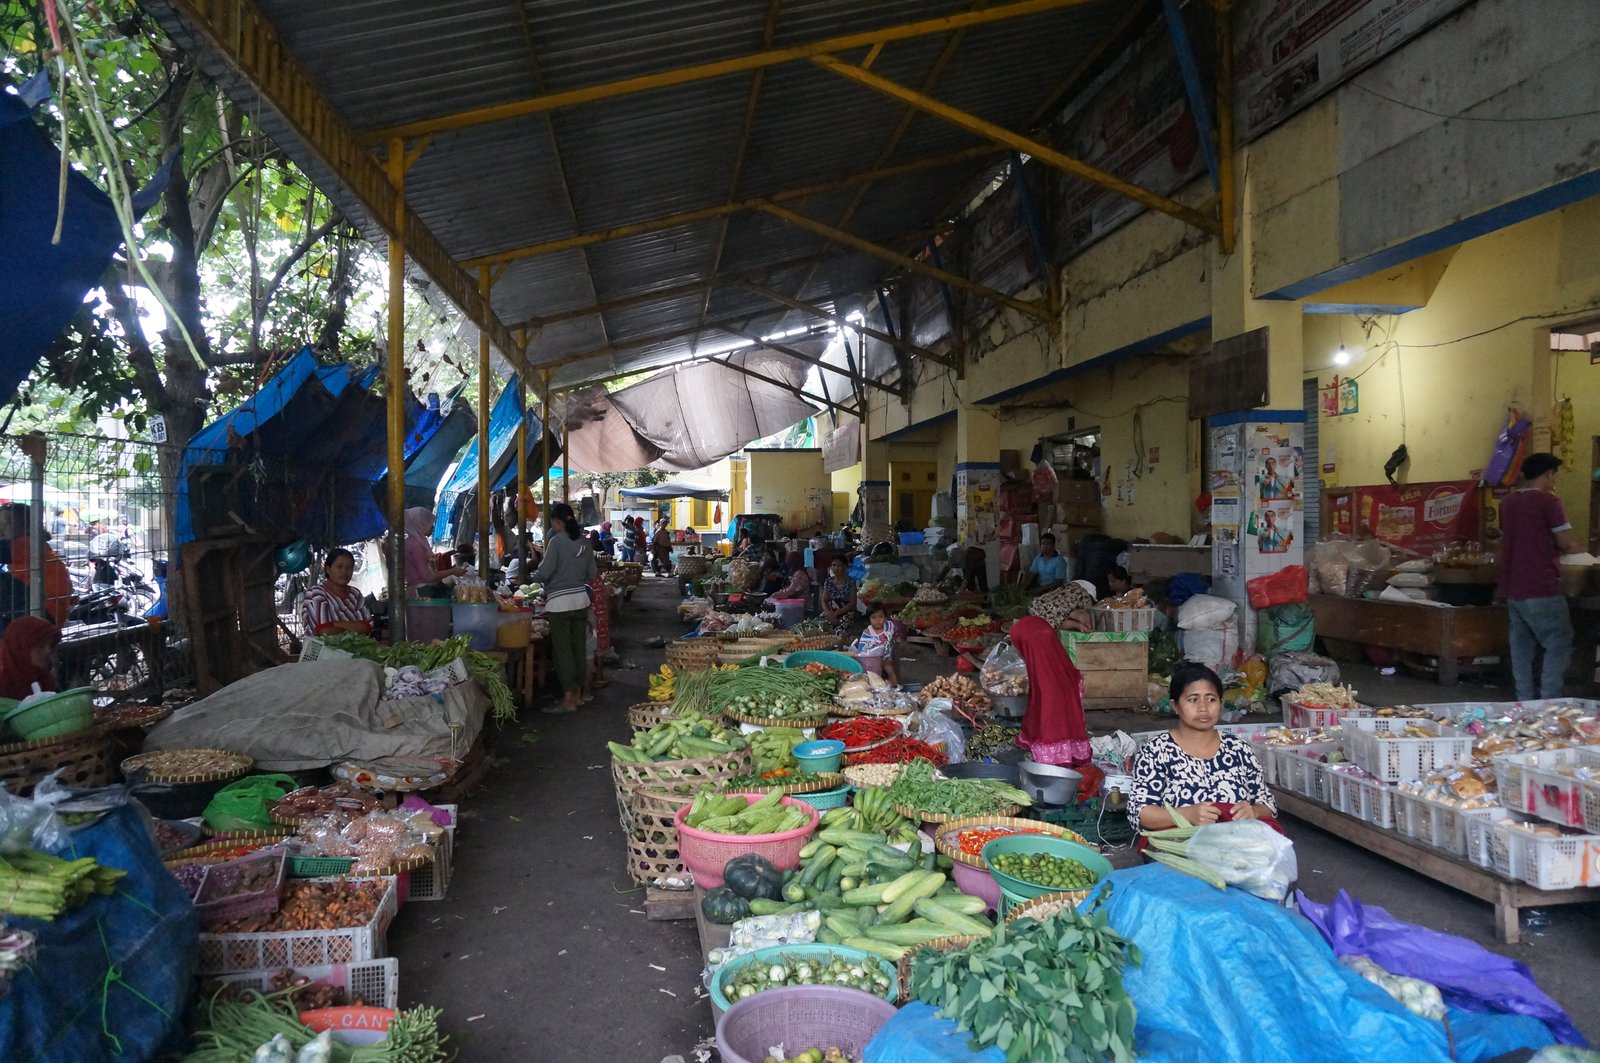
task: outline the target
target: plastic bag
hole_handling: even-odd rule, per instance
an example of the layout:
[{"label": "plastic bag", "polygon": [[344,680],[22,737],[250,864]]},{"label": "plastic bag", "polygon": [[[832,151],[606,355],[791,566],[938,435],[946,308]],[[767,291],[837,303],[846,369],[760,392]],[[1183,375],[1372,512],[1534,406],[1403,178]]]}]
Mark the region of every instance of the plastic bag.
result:
[{"label": "plastic bag", "polygon": [[1298,910],[1317,927],[1337,955],[1364,955],[1393,974],[1420,979],[1438,986],[1447,1003],[1470,1010],[1506,1012],[1540,1019],[1561,1043],[1582,1046],[1589,1044],[1562,1008],[1538,987],[1527,967],[1465,939],[1398,920],[1381,907],[1363,905],[1341,890],[1326,907],[1297,893]]},{"label": "plastic bag", "polygon": [[299,783],[290,776],[283,774],[264,774],[249,776],[231,783],[219,790],[205,807],[204,818],[207,824],[216,830],[231,831],[250,831],[272,826],[269,808],[287,794],[299,788]]},{"label": "plastic bag", "polygon": [[1212,629],[1219,628],[1229,623],[1237,611],[1237,604],[1230,600],[1207,594],[1196,594],[1187,599],[1179,608],[1178,627],[1185,630]]},{"label": "plastic bag", "polygon": [[1272,656],[1269,662],[1268,691],[1275,696],[1285,691],[1295,690],[1306,684],[1322,682],[1336,684],[1340,682],[1340,672],[1338,664],[1329,658],[1307,652],[1289,652]]},{"label": "plastic bag", "polygon": [[1307,603],[1297,603],[1272,607],[1262,611],[1258,617],[1257,648],[1262,655],[1270,657],[1290,652],[1309,652],[1315,641],[1314,614]]},{"label": "plastic bag", "polygon": [[755,916],[736,921],[731,927],[728,946],[711,949],[707,956],[708,964],[702,973],[702,984],[709,990],[715,973],[724,965],[735,958],[766,948],[787,945],[809,944],[815,941],[816,933],[822,926],[821,912],[809,911],[783,915]]},{"label": "plastic bag", "polygon": [[1205,664],[1214,670],[1221,671],[1230,667],[1240,648],[1238,632],[1235,626],[1228,624],[1220,627],[1181,631],[1180,646],[1186,660]]},{"label": "plastic bag", "polygon": [[72,796],[59,782],[60,769],[47,775],[35,788],[32,798],[22,798],[0,788],[0,853],[17,853],[29,848],[50,851],[65,846],[67,838],[67,827],[55,813],[56,806]]},{"label": "plastic bag", "polygon": [[[942,745],[949,763],[960,763],[964,759],[965,747],[964,731],[956,720],[944,712],[935,710],[932,702],[919,713],[913,713],[908,723],[908,730],[920,740],[930,744]],[[954,714],[953,705],[949,711]]]},{"label": "plastic bag", "polygon": [[1245,584],[1251,607],[1258,609],[1304,602],[1308,599],[1308,580],[1304,565],[1290,565],[1277,572],[1251,579]]},{"label": "plastic bag", "polygon": [[1282,901],[1287,895],[1289,886],[1298,878],[1298,872],[1293,843],[1285,836],[1259,820],[1244,820],[1218,823],[1199,827],[1186,844],[1187,857],[1216,871],[1228,884],[1267,900]]},{"label": "plastic bag", "polygon": [[1029,681],[1026,665],[1008,638],[1004,638],[989,651],[984,660],[981,672],[981,684],[984,690],[992,695],[1007,696],[1027,696],[1029,692]]}]

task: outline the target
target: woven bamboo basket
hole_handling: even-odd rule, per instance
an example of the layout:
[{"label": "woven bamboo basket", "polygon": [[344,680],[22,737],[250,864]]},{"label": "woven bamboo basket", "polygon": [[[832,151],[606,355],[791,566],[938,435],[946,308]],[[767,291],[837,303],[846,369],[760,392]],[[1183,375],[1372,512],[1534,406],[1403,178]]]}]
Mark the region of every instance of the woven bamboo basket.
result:
[{"label": "woven bamboo basket", "polygon": [[0,786],[19,796],[30,796],[35,786],[53,771],[61,770],[59,778],[62,785],[72,789],[86,789],[110,784],[114,778],[113,744],[108,730],[102,727],[94,728],[55,738],[0,745]]},{"label": "woven bamboo basket", "polygon": [[792,636],[784,647],[783,652],[787,653],[794,652],[837,649],[842,641],[835,635]]},{"label": "woven bamboo basket", "polygon": [[625,830],[632,828],[634,791],[644,789],[656,794],[692,799],[694,793],[704,786],[714,786],[752,770],[753,762],[749,748],[711,757],[682,759],[644,764],[612,760],[612,769],[619,819]]},{"label": "woven bamboo basket", "polygon": [[758,780],[746,779],[735,784],[721,787],[729,792],[738,792],[767,791],[777,786],[785,796],[822,792],[835,789],[844,784],[845,780],[842,773],[834,772],[822,772],[798,775],[791,777],[794,781],[776,780]]},{"label": "woven bamboo basket", "polygon": [[[914,823],[946,824],[966,817],[959,817],[950,815],[919,811],[900,804],[896,802],[893,807],[903,816]],[[996,812],[994,816],[1003,818],[1014,816],[1021,806],[1016,804],[1012,804]]]},{"label": "woven bamboo basket", "polygon": [[954,832],[977,827],[1007,827],[1016,829],[1019,833],[1039,833],[1057,837],[1093,848],[1082,836],[1066,828],[1041,821],[995,815],[966,817],[942,822],[934,835],[934,843],[937,851],[953,860],[975,868],[987,870],[981,858],[962,853],[957,842],[946,838]]},{"label": "woven bamboo basket", "polygon": [[263,848],[282,842],[293,833],[286,831],[263,830],[251,832],[237,832],[228,837],[213,838],[203,843],[163,855],[163,863],[169,867],[181,866],[192,864],[219,863],[237,857],[220,855],[246,845]]},{"label": "woven bamboo basket", "polygon": [[823,726],[829,713],[825,710],[816,716],[777,718],[750,716],[730,711],[723,712],[725,717],[738,723],[768,728],[814,729]]},{"label": "woven bamboo basket", "polygon": [[687,578],[695,578],[704,575],[709,569],[709,561],[705,556],[684,554],[678,557],[674,569],[675,575]]},{"label": "woven bamboo basket", "polygon": [[142,782],[178,785],[225,781],[241,777],[250,771],[254,763],[252,758],[245,754],[219,749],[196,749],[170,752],[214,753],[219,764],[214,770],[178,772],[160,767],[161,759],[168,750],[140,754],[122,761],[121,768],[124,775],[130,779],[137,777]]},{"label": "woven bamboo basket", "polygon": [[707,669],[718,663],[722,644],[713,639],[681,639],[668,643],[666,650],[666,661],[676,672],[702,670]]},{"label": "woven bamboo basket", "polygon": [[681,877],[685,874],[683,863],[675,842],[667,845],[660,845],[639,839],[630,834],[626,842],[629,875],[636,885],[649,886],[659,877]]},{"label": "woven bamboo basket", "polygon": [[1057,892],[1041,895],[1016,906],[1005,918],[1008,925],[1021,918],[1031,918],[1040,921],[1064,909],[1076,907],[1090,895],[1091,890]]},{"label": "woven bamboo basket", "polygon": [[903,1003],[909,998],[911,970],[913,961],[918,954],[928,950],[940,952],[959,951],[980,940],[980,935],[953,935],[948,937],[936,939],[919,946],[914,946],[902,955],[896,964],[898,979],[898,998]]},{"label": "woven bamboo basket", "polygon": [[718,663],[725,664],[738,664],[755,657],[782,653],[789,640],[785,637],[764,637],[756,636],[722,643],[719,648]]}]

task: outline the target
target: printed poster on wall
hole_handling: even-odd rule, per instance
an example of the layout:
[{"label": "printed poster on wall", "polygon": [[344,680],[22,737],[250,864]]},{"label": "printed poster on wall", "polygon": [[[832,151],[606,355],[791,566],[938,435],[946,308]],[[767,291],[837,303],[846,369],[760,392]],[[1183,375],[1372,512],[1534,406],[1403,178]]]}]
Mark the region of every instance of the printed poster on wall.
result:
[{"label": "printed poster on wall", "polygon": [[1239,83],[1237,91],[1237,120],[1242,142],[1248,142],[1416,36],[1443,17],[1464,6],[1468,0],[1248,0],[1237,7],[1235,68]]},{"label": "printed poster on wall", "polygon": [[1373,537],[1414,555],[1429,555],[1450,543],[1475,542],[1479,536],[1479,486],[1473,479],[1405,485],[1377,485],[1354,487],[1333,499],[1333,522],[1335,529],[1347,529],[1358,538]]},{"label": "printed poster on wall", "polygon": [[1300,443],[1301,425],[1295,424],[1254,423],[1247,427],[1245,451],[1246,507],[1244,534],[1246,579],[1255,578],[1301,562],[1303,555],[1302,527],[1305,484],[1304,452]]},{"label": "printed poster on wall", "polygon": [[[1023,175],[1014,172],[976,213],[965,239],[965,259],[970,277],[981,284],[1008,294],[1016,293],[1036,281],[1035,261],[1028,233],[1022,189]],[[977,307],[981,310],[992,309],[992,304],[982,303]]]},{"label": "printed poster on wall", "polygon": [[987,543],[995,538],[997,523],[996,502],[1000,475],[998,469],[958,469],[956,476],[956,535],[959,542],[970,545]]}]

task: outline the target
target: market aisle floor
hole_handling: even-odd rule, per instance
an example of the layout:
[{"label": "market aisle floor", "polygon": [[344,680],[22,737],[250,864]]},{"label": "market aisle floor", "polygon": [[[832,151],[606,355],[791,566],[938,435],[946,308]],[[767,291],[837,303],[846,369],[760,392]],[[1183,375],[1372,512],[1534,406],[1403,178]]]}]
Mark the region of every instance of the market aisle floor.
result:
[{"label": "market aisle floor", "polygon": [[454,871],[446,900],[403,908],[390,935],[390,953],[400,959],[401,999],[407,1007],[421,1002],[444,1009],[443,1026],[463,1063],[656,1063],[668,1054],[683,1054],[712,1032],[709,1006],[695,994],[701,967],[694,922],[649,922],[643,914],[644,894],[628,880],[605,742],[627,737],[626,707],[644,701],[645,676],[664,660],[664,651],[643,646],[644,639],[681,632],[674,609],[678,600],[670,581],[648,577],[611,627],[616,650],[636,669],[617,668],[591,705],[572,717],[523,712],[520,722],[488,734],[488,749],[495,763],[485,781],[463,800]]}]

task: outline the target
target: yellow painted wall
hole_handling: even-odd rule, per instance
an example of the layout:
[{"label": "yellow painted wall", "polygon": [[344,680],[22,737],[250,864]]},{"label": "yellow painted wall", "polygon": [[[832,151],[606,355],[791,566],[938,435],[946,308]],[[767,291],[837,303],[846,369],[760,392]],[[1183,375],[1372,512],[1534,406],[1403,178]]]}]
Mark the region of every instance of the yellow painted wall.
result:
[{"label": "yellow painted wall", "polygon": [[[1349,485],[1383,482],[1382,464],[1403,438],[1412,458],[1402,477],[1412,482],[1468,477],[1485,466],[1510,404],[1545,428],[1552,401],[1565,394],[1574,398],[1577,438],[1570,475],[1558,476],[1558,486],[1577,530],[1587,530],[1589,440],[1600,432],[1600,366],[1589,366],[1586,352],[1554,359],[1548,351],[1548,325],[1573,320],[1574,310],[1600,307],[1600,199],[1591,199],[1462,244],[1450,258],[1426,306],[1403,315],[1378,317],[1369,331],[1354,316],[1308,316],[1303,320],[1307,374],[1326,380],[1336,373],[1358,378],[1360,408],[1358,414],[1321,419],[1322,462],[1336,454],[1338,483]],[[1340,371],[1329,364],[1342,336],[1349,350],[1365,349],[1363,359]],[[1534,448],[1546,447],[1548,436],[1536,435]]]},{"label": "yellow painted wall", "polygon": [[1590,514],[1590,495],[1594,470],[1593,459],[1594,440],[1600,433],[1600,365],[1591,365],[1587,352],[1563,352],[1555,358],[1552,374],[1552,391],[1555,399],[1571,398],[1574,409],[1575,436],[1566,464],[1557,477],[1557,489],[1576,532],[1587,544],[1600,537],[1600,527],[1595,526]]},{"label": "yellow painted wall", "polygon": [[777,513],[786,529],[807,531],[820,524],[824,527],[837,526],[832,516],[833,490],[832,476],[823,472],[821,450],[746,450],[749,474],[748,512]]}]

